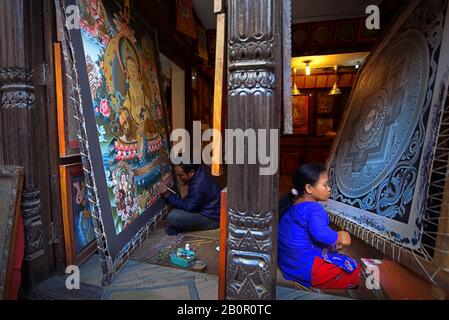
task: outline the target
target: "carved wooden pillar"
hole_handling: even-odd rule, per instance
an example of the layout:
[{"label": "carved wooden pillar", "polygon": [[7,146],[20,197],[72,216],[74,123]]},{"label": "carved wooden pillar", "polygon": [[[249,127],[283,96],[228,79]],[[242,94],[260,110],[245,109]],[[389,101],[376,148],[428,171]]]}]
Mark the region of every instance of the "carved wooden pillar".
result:
[{"label": "carved wooden pillar", "polygon": [[2,154],[2,163],[6,165],[17,165],[25,168],[25,181],[22,199],[22,210],[25,232],[24,283],[31,286],[33,282],[43,280],[48,273],[49,263],[46,253],[45,222],[42,218],[42,212],[50,211],[49,205],[42,205],[43,182],[48,176],[45,149],[45,136],[41,133],[45,131],[46,123],[42,123],[42,112],[38,109],[46,105],[41,95],[37,95],[35,91],[41,91],[43,70],[36,57],[39,57],[43,42],[38,36],[37,22],[31,17],[35,17],[33,10],[39,10],[40,1],[9,0],[0,0],[0,99]]},{"label": "carved wooden pillar", "polygon": [[[282,20],[282,0],[228,0],[228,120],[228,129],[256,129],[279,129],[280,125],[282,48],[281,28]],[[228,164],[228,226],[226,292],[226,299],[275,299],[277,237],[278,173],[271,175],[261,175],[259,171],[260,164],[248,164],[248,143],[245,141],[245,164]],[[279,145],[278,139],[274,144]]]}]

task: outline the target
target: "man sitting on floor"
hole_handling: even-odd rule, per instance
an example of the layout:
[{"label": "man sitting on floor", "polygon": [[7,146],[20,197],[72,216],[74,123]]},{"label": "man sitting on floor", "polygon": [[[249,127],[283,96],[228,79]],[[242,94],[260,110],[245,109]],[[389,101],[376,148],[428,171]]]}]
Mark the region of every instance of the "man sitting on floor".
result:
[{"label": "man sitting on floor", "polygon": [[190,231],[215,229],[219,228],[220,210],[220,197],[221,189],[208,172],[208,168],[202,165],[194,164],[182,164],[174,166],[176,175],[184,184],[188,184],[188,195],[183,199],[178,195],[172,193],[168,190],[162,192],[162,195],[166,201],[174,207],[169,213],[167,218],[169,226],[167,229],[167,234],[172,235],[176,234],[181,231]]}]

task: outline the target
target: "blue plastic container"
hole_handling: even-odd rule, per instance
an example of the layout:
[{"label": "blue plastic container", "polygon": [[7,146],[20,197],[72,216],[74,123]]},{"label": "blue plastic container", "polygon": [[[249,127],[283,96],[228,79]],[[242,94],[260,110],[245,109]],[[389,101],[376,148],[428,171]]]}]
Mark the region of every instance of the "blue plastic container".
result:
[{"label": "blue plastic container", "polygon": [[190,267],[193,263],[195,259],[195,254],[193,251],[182,249],[184,248],[178,248],[178,249],[170,254],[170,261],[171,263],[181,267],[186,268]]}]

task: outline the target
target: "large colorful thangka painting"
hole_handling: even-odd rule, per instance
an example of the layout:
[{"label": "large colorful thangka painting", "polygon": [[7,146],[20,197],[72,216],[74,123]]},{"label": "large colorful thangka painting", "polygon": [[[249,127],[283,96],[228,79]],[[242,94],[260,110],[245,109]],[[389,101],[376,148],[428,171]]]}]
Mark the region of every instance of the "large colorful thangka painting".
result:
[{"label": "large colorful thangka painting", "polygon": [[[94,179],[93,191],[98,199],[100,215],[106,236],[106,241],[112,256],[116,255],[124,245],[134,237],[145,224],[168,207],[160,196],[161,183],[173,187],[174,181],[169,156],[170,145],[165,106],[161,89],[160,64],[155,33],[135,15],[130,12],[129,1],[92,1],[82,0],[78,2],[80,14],[80,30],[70,30],[82,100],[82,121],[87,133],[87,146]],[[65,1],[65,5],[75,4],[73,0]]]},{"label": "large colorful thangka painting", "polygon": [[341,129],[336,139],[329,162],[329,178],[332,191],[331,200],[324,204],[329,211],[406,247],[418,248],[422,239],[423,225],[422,220],[425,210],[429,177],[449,74],[449,46],[447,0],[428,0],[424,1],[412,1],[408,9],[374,50],[361,71],[348,104]]}]

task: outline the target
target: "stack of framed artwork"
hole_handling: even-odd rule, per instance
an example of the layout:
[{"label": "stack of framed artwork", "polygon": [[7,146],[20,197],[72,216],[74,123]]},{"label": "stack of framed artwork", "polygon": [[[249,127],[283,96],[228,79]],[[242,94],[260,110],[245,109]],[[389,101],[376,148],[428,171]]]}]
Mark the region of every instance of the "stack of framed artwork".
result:
[{"label": "stack of framed artwork", "polygon": [[67,164],[59,166],[60,177],[61,201],[64,235],[64,240],[66,256],[66,264],[79,266],[87,260],[96,250],[96,244],[93,223],[89,203],[87,203],[87,193],[83,170],[80,158],[79,122],[76,116],[76,104],[73,77],[73,62],[68,53],[70,45],[64,27],[64,18],[59,0],[55,0],[57,40],[53,45],[55,68],[56,101],[58,121],[59,156],[62,162]]},{"label": "stack of framed artwork", "polygon": [[64,232],[64,236],[66,252],[66,259],[67,265],[75,265],[79,266],[89,258],[96,250],[96,240],[91,207],[89,202],[83,168],[81,163],[60,166],[60,174]]},{"label": "stack of framed artwork", "polygon": [[75,116],[74,105],[72,99],[73,95],[71,91],[71,86],[66,76],[71,71],[66,69],[71,67],[69,66],[64,59],[64,52],[63,47],[65,48],[64,44],[58,41],[53,44],[54,57],[55,61],[55,73],[56,95],[56,99],[58,123],[58,131],[59,153],[60,158],[67,158],[77,156],[80,154],[80,146],[78,138],[79,124]]},{"label": "stack of framed artwork", "polygon": [[[80,168],[65,168],[65,191],[73,201],[72,220],[76,224],[76,217],[86,217],[91,213],[103,274],[102,285],[109,284],[113,276],[129,257],[130,253],[148,236],[150,229],[168,210],[168,206],[160,196],[160,191],[165,185],[176,189],[169,153],[170,149],[168,122],[156,34],[134,11],[129,1],[106,1],[68,0],[63,2],[63,8],[77,4],[80,14],[80,28],[67,29],[70,42],[69,55],[73,56],[76,93],[76,116],[79,120],[80,132],[79,136],[87,199],[83,199],[84,193]],[[89,240],[92,235],[89,229],[85,235]]]},{"label": "stack of framed artwork", "polygon": [[20,213],[20,207],[24,174],[23,168],[19,167],[12,167],[0,166],[0,300],[7,298],[7,294],[10,283],[10,278],[14,257],[17,223]]}]

